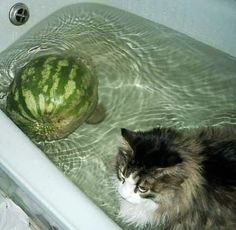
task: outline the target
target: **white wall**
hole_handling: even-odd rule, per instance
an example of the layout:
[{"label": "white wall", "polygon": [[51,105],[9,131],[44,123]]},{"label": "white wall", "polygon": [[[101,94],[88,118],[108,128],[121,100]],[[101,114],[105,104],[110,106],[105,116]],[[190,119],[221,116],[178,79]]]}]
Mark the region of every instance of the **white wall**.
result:
[{"label": "white wall", "polygon": [[[236,57],[236,0],[145,0],[87,0],[87,2],[98,2],[107,4],[124,9],[170,27],[187,34],[194,38],[212,46],[222,50]],[[18,0],[1,0],[0,5],[0,52],[7,47],[30,28],[46,16],[65,5],[81,2],[81,0],[39,0],[23,0],[21,1],[29,6],[31,15],[28,23],[22,26],[15,26],[11,24],[8,18],[8,14],[11,7]]]}]

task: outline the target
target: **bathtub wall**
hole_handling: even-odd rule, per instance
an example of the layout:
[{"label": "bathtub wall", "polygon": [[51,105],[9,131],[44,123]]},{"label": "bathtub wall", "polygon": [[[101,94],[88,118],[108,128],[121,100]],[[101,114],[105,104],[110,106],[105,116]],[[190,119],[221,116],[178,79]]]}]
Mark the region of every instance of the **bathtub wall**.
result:
[{"label": "bathtub wall", "polygon": [[[84,2],[96,2],[106,4],[126,10],[167,26],[171,28],[175,29],[209,45],[226,52],[236,57],[236,12],[236,0],[207,0],[209,1],[201,0],[148,0],[149,1],[135,0],[84,0]],[[8,18],[9,11],[12,5],[19,1],[13,0],[6,0],[4,1],[0,1],[0,28],[1,34],[0,47],[0,51],[2,51],[39,21],[56,10],[66,5],[82,2],[83,1],[79,0],[56,0],[52,1],[46,0],[37,1],[27,0],[21,0],[29,7],[30,13],[30,19],[24,26],[15,26],[11,24]]]},{"label": "bathtub wall", "polygon": [[[39,150],[21,130],[0,110],[0,184],[0,188],[36,222],[38,222],[38,225],[44,223],[45,225],[54,226],[58,229],[63,230],[93,229],[114,230],[121,229],[109,218],[70,181],[65,176],[62,172],[57,169],[55,165]],[[2,130],[8,130],[4,134]],[[51,228],[41,228],[46,230]],[[91,219],[94,221],[89,221]]]}]

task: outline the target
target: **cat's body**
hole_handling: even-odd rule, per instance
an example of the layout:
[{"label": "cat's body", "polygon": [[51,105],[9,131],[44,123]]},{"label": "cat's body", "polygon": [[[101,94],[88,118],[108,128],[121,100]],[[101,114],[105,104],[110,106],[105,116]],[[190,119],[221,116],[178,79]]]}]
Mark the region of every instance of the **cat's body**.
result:
[{"label": "cat's body", "polygon": [[236,229],[236,132],[221,129],[209,128],[196,131],[193,133],[161,128],[157,128],[146,132],[133,132],[122,128],[123,144],[119,149],[116,166],[119,183],[118,189],[121,196],[120,214],[124,221],[135,224],[140,227],[150,224],[158,226],[162,225],[164,229],[183,230],[197,230],[199,229],[226,230]]}]

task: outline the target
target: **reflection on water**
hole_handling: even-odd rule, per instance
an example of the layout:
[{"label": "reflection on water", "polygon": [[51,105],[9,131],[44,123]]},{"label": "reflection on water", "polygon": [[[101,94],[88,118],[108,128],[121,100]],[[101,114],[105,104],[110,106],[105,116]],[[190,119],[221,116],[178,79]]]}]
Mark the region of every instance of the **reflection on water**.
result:
[{"label": "reflection on water", "polygon": [[[232,125],[236,123],[236,58],[230,56],[196,41],[182,34],[160,25],[120,10],[95,4],[78,4],[60,10],[43,21],[8,49],[0,55],[0,89],[2,98],[16,71],[30,59],[42,53],[48,53],[69,52],[76,55],[90,58],[95,66],[100,82],[99,89],[100,99],[106,107],[108,115],[104,122],[97,125],[84,124],[66,139],[47,143],[38,143],[38,145],[53,162],[64,171],[66,175],[100,207],[125,229],[132,229],[126,225],[121,223],[117,216],[118,204],[114,188],[112,176],[114,157],[116,153],[120,127],[126,127],[132,129],[146,129],[156,126],[172,126],[180,128],[187,128],[208,125]],[[2,110],[4,108],[4,97],[0,102]]]}]

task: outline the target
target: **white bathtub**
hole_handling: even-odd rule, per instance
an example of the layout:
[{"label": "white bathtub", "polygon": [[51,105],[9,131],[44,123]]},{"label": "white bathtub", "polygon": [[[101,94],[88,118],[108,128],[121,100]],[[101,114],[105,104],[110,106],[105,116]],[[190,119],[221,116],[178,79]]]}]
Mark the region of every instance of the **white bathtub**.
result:
[{"label": "white bathtub", "polygon": [[[40,151],[11,121],[1,110],[0,112],[0,188],[17,200],[21,205],[35,216],[42,220],[59,229],[99,229],[106,230],[119,229],[119,227],[96,206],[55,167]],[[198,40],[232,55],[236,57],[236,2],[233,0],[210,0],[206,1],[202,0],[171,0],[151,0],[147,1],[135,0],[104,0],[102,1],[94,1],[124,9],[172,28],[184,33]],[[66,1],[58,0],[53,1],[45,0],[37,1],[23,0],[30,10],[30,19],[24,26],[13,26],[8,19],[8,14],[10,7],[16,2],[11,0],[7,0],[0,3],[0,29],[1,33],[0,48],[0,52],[6,48],[18,38],[41,20],[56,10],[66,5],[79,2],[81,1],[71,0]],[[31,160],[29,165],[28,159]]]}]

